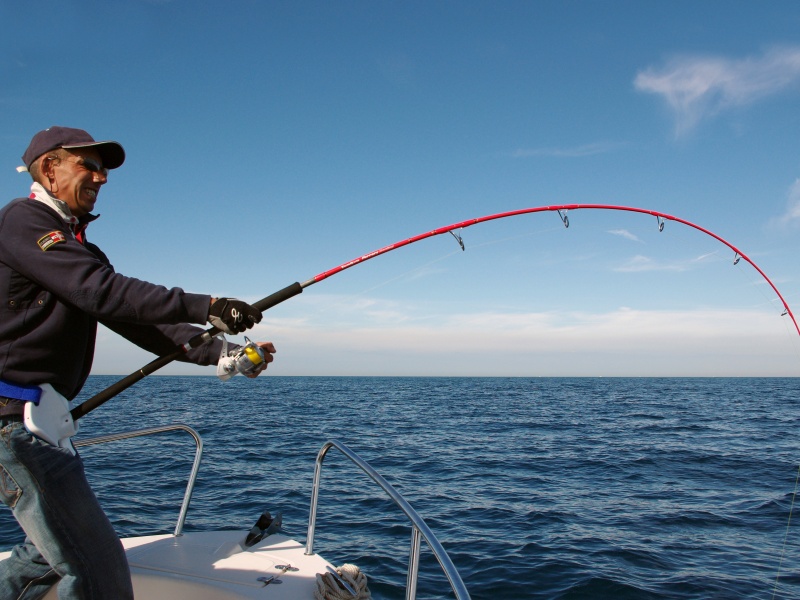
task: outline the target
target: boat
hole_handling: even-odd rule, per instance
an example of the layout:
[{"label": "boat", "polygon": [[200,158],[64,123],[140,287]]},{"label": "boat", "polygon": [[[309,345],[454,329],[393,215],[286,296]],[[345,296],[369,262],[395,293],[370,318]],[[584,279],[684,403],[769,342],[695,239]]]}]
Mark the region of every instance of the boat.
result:
[{"label": "boat", "polygon": [[[335,449],[353,463],[375,484],[382,488],[411,524],[411,536],[406,584],[406,599],[416,598],[421,542],[423,538],[439,563],[457,600],[468,600],[470,596],[456,568],[435,535],[416,511],[397,490],[363,459],[339,440],[330,440],[324,443],[316,457],[310,501],[308,533],[304,544],[286,535],[280,529],[281,515],[264,512],[250,530],[183,532],[184,526],[203,453],[203,442],[197,431],[185,424],[172,424],[83,439],[73,440],[76,447],[94,445],[179,431],[189,434],[195,441],[195,456],[174,531],[154,535],[121,538],[130,567],[135,597],[139,600],[281,600],[356,598],[362,600],[370,597],[367,577],[356,565],[344,564],[338,568],[313,551],[317,510],[323,462],[330,450]],[[55,586],[43,597],[47,600],[56,600],[58,596]],[[0,561],[9,556],[10,552],[1,552]]]}]

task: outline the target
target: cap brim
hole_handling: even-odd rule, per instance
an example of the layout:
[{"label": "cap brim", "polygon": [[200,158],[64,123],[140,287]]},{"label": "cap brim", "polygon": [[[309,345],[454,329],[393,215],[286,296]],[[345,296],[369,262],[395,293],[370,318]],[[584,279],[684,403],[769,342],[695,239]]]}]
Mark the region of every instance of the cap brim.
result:
[{"label": "cap brim", "polygon": [[105,168],[109,169],[113,169],[117,168],[123,164],[125,159],[125,152],[121,144],[115,141],[102,141],[98,142],[94,142],[71,145],[63,145],[62,148],[66,149],[89,148],[94,148],[99,153]]}]

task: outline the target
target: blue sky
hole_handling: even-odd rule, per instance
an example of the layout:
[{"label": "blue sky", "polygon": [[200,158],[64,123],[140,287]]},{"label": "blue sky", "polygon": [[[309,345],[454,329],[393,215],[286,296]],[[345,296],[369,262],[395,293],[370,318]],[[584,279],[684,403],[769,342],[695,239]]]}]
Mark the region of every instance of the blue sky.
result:
[{"label": "blue sky", "polygon": [[[800,5],[796,2],[328,2],[48,1],[0,3],[0,166],[0,184],[8,199],[28,193],[29,179],[14,170],[33,132],[55,124],[85,128],[98,138],[119,140],[129,156],[102,191],[96,209],[103,216],[88,232],[124,274],[197,292],[257,299],[392,242],[465,219],[527,207],[572,203],[625,205],[661,211],[702,225],[740,247],[773,280],[795,313],[800,311],[797,259],[800,222]],[[762,277],[720,243],[685,226],[669,222],[662,233],[651,216],[601,211],[572,211],[568,230],[553,212],[510,218],[463,230],[464,253],[449,234],[414,244],[340,273],[268,312],[252,337],[273,340],[279,351],[270,372],[279,375],[800,375],[800,337]],[[127,374],[152,357],[101,329],[94,373]],[[173,366],[162,373],[209,374],[195,366]]]}]

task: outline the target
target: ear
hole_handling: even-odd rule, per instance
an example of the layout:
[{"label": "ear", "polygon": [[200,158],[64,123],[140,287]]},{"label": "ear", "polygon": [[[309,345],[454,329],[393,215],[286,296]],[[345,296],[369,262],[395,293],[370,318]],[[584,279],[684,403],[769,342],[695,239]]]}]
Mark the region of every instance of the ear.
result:
[{"label": "ear", "polygon": [[52,155],[46,154],[39,159],[39,170],[43,177],[49,179],[52,175],[54,164],[55,159]]},{"label": "ear", "polygon": [[43,186],[48,181],[50,193],[54,193],[57,192],[57,187],[54,167],[59,158],[49,153],[39,159],[39,173],[41,174],[40,181]]}]

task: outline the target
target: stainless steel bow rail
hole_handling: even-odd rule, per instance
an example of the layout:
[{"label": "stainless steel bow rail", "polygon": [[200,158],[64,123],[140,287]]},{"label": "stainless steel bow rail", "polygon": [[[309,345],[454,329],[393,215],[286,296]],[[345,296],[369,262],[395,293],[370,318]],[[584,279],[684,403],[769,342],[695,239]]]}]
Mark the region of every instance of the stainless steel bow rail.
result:
[{"label": "stainless steel bow rail", "polygon": [[407,577],[406,600],[414,600],[416,596],[421,537],[424,537],[433,552],[449,582],[457,600],[469,600],[470,596],[458,572],[447,553],[431,530],[414,508],[373,468],[364,460],[342,443],[333,439],[324,444],[318,454],[316,461],[309,518],[309,523],[305,555],[313,554],[313,545],[322,463],[329,450],[334,447],[348,458],[385,491],[411,522],[412,528],[411,544]]},{"label": "stainless steel bow rail", "polygon": [[78,447],[93,445],[170,432],[177,431],[184,431],[188,433],[194,438],[196,446],[195,457],[177,522],[173,536],[181,536],[200,465],[203,448],[203,442],[196,430],[186,425],[180,424],[172,424],[172,425],[135,430],[80,440],[75,440],[74,445]]},{"label": "stainless steel bow rail", "polygon": [[[448,580],[457,600],[470,600],[470,595],[451,559],[434,534],[414,508],[372,467],[368,463],[342,443],[333,440],[325,443],[317,455],[313,483],[306,550],[307,555],[313,554],[313,545],[322,463],[329,450],[334,447],[348,458],[385,491],[411,522],[412,526],[411,544],[407,576],[406,595],[407,600],[414,600],[416,596],[421,540],[423,536],[434,554]],[[134,430],[74,441],[75,446],[82,447],[177,431],[183,431],[191,435],[196,445],[195,455],[176,526],[173,535],[181,536],[200,466],[203,449],[203,442],[198,432],[189,426],[182,424],[171,425]]]}]

